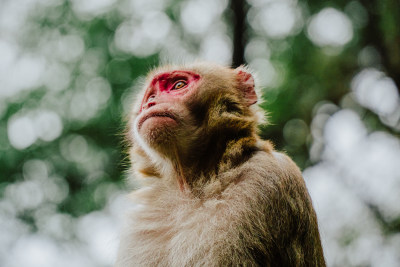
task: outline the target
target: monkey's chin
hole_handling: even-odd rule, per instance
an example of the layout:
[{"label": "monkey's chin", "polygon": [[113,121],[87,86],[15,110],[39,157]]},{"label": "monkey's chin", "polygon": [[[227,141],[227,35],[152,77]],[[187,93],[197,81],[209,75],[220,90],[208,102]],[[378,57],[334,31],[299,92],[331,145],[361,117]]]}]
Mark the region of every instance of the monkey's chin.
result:
[{"label": "monkey's chin", "polygon": [[145,123],[145,122],[158,125],[163,124],[176,124],[176,120],[170,117],[162,116],[154,116],[146,119],[143,123]]},{"label": "monkey's chin", "polygon": [[176,141],[174,139],[176,135],[175,130],[178,123],[173,118],[169,117],[157,116],[149,117],[143,120],[143,122],[139,124],[138,132],[147,143],[154,148],[161,146],[162,147],[167,147]]},{"label": "monkey's chin", "polygon": [[163,130],[167,130],[177,125],[177,124],[176,120],[170,117],[162,116],[151,116],[153,117],[148,117],[143,119],[138,126],[139,128],[139,132],[151,132],[155,130],[157,131],[158,129]]}]

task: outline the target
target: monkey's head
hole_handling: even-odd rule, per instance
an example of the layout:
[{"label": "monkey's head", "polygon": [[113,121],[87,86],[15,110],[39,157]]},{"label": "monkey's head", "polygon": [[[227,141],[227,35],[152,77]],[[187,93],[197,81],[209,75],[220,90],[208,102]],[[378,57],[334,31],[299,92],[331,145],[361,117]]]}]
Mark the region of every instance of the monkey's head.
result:
[{"label": "monkey's head", "polygon": [[235,139],[254,136],[256,131],[259,116],[256,105],[257,97],[253,77],[247,69],[243,67],[235,69],[207,63],[197,63],[192,65],[182,66],[167,66],[156,69],[149,74],[146,82],[132,113],[129,135],[132,142],[151,159],[159,157],[173,160],[186,161],[197,161],[206,157],[220,157],[229,142]]}]

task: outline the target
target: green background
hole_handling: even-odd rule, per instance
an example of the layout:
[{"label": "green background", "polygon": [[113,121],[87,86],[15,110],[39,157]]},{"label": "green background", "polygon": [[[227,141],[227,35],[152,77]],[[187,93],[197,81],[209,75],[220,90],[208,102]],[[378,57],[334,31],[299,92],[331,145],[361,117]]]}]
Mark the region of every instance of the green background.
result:
[{"label": "green background", "polygon": [[[319,217],[324,248],[329,266],[398,266],[400,246],[400,104],[399,96],[400,74],[400,5],[397,0],[365,1],[300,1],[290,0],[208,1],[116,0],[88,1],[5,0],[0,3],[0,266],[111,266],[114,260],[123,211],[130,207],[123,195],[133,186],[127,180],[126,172],[128,164],[122,143],[122,132],[134,93],[139,89],[144,76],[150,69],[166,62],[188,62],[199,59],[231,65],[233,52],[242,44],[242,59],[256,72],[269,124],[261,128],[261,136],[274,142],[277,148],[290,155],[302,169]],[[234,34],[241,17],[244,26],[243,35],[236,39]],[[241,14],[233,9],[235,3],[240,5]]]}]

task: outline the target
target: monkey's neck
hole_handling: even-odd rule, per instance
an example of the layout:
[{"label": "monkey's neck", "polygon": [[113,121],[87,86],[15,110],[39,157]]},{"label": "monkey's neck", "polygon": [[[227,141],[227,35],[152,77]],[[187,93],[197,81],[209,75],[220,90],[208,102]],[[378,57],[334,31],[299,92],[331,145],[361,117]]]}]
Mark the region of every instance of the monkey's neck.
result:
[{"label": "monkey's neck", "polygon": [[211,139],[207,142],[197,143],[202,145],[195,147],[189,147],[182,153],[182,148],[174,148],[173,151],[166,160],[155,162],[143,151],[139,149],[133,152],[133,167],[136,172],[141,178],[152,177],[156,177],[166,181],[171,181],[181,191],[187,190],[201,192],[203,187],[219,178],[219,175],[246,162],[255,152],[260,150],[269,151],[273,149],[269,142],[263,141],[256,135],[255,135],[228,139],[224,138],[216,139]]},{"label": "monkey's neck", "polygon": [[192,149],[190,154],[177,154],[174,164],[174,168],[176,173],[176,178],[181,189],[188,187],[192,189],[199,188],[216,179],[218,179],[218,175],[226,171],[236,167],[247,161],[256,151],[267,150],[270,148],[261,144],[265,144],[255,135],[227,140],[220,140],[210,142],[208,146],[203,146],[202,148]]}]

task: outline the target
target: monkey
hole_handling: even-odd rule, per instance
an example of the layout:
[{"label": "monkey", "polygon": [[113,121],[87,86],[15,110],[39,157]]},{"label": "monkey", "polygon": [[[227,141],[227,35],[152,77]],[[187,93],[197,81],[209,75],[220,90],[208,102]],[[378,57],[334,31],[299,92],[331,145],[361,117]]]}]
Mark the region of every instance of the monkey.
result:
[{"label": "monkey", "polygon": [[263,122],[263,110],[257,105],[259,101],[253,73],[246,67],[231,68],[213,63],[198,62],[190,64],[162,66],[150,72],[144,86],[133,107],[127,125],[126,137],[131,165],[130,174],[141,187],[128,196],[134,205],[122,234],[115,267],[144,266],[326,266],[319,234],[316,214],[299,168],[288,156],[275,150],[271,142],[260,138],[258,125]]}]

